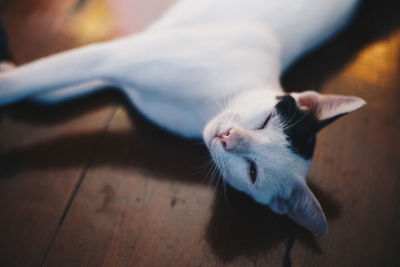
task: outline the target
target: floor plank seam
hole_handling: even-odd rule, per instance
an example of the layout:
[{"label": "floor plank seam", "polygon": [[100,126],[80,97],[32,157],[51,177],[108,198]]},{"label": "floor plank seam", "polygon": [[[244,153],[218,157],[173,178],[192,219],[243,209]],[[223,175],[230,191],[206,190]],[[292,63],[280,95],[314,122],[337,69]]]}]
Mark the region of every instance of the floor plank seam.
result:
[{"label": "floor plank seam", "polygon": [[291,222],[290,227],[289,234],[287,242],[287,244],[285,252],[283,259],[283,267],[291,267],[292,265],[291,255],[291,251],[294,245],[295,239],[295,229],[294,224],[295,223]]},{"label": "floor plank seam", "polygon": [[105,124],[105,129],[100,135],[88,159],[87,163],[84,167],[82,172],[72,192],[65,208],[58,222],[57,227],[54,233],[46,250],[42,261],[41,266],[45,266],[45,262],[46,262],[61,227],[69,211],[73,201],[75,198],[82,184],[84,179],[98,149],[100,143],[104,138],[106,136],[117,109],[117,107],[114,107],[110,115]]}]

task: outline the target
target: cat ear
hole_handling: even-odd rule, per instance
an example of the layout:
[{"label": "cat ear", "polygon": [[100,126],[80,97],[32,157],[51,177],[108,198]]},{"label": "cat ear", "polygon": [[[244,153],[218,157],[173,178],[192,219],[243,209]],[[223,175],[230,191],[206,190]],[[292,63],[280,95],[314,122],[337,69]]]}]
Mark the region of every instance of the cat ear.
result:
[{"label": "cat ear", "polygon": [[270,208],[275,212],[281,214],[285,214],[294,221],[308,230],[314,233],[319,235],[323,234],[327,232],[327,223],[326,218],[322,209],[319,203],[313,194],[304,181],[296,181],[294,188],[288,200],[278,197],[272,200],[269,204]]},{"label": "cat ear", "polygon": [[301,109],[308,110],[314,113],[316,117],[321,123],[321,128],[332,122],[340,116],[345,115],[362,107],[366,102],[362,99],[358,97],[353,96],[349,96],[328,94],[321,94],[314,91],[305,91],[300,93],[293,93],[291,94],[295,99],[298,105]]}]

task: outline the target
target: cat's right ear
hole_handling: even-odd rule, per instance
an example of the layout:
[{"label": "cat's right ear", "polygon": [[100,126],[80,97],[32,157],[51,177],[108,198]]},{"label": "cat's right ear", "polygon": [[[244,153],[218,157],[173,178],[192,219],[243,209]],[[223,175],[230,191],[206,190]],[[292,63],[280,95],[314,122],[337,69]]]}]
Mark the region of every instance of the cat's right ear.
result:
[{"label": "cat's right ear", "polygon": [[358,97],[352,96],[339,95],[329,94],[321,94],[317,92],[313,91],[306,91],[299,93],[293,93],[291,94],[298,104],[299,108],[313,112],[320,123],[321,123],[320,128],[321,128],[332,122],[336,119],[360,108],[366,104],[364,100]]}]

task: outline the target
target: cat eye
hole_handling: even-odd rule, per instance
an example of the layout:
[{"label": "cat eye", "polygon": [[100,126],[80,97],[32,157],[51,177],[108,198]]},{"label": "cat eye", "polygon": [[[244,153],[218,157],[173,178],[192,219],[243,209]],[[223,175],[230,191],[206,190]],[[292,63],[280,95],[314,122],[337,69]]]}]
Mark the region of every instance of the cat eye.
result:
[{"label": "cat eye", "polygon": [[257,178],[257,171],[255,163],[253,161],[249,161],[250,163],[250,167],[249,172],[252,183],[255,183]]},{"label": "cat eye", "polygon": [[265,128],[270,119],[272,115],[273,114],[269,114],[269,115],[264,122],[260,128],[257,128],[260,130]]}]

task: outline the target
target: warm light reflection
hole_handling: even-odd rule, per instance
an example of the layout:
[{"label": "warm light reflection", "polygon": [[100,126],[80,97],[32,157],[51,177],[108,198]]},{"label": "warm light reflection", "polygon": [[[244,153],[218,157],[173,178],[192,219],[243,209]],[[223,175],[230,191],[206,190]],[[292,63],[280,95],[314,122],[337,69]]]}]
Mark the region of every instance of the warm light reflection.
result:
[{"label": "warm light reflection", "polygon": [[75,38],[78,45],[83,45],[95,41],[103,40],[111,38],[115,27],[116,27],[116,20],[114,14],[112,14],[110,7],[106,0],[98,0],[94,1],[89,1],[86,6],[73,17],[72,22],[68,25],[68,29]]},{"label": "warm light reflection", "polygon": [[[398,72],[394,73],[394,71],[398,70],[400,65],[400,52],[398,48],[400,30],[396,33],[391,35],[390,40],[384,40],[373,43],[362,50],[360,52],[355,59],[344,71],[344,75],[376,85],[382,86],[393,79],[396,79]],[[393,60],[397,58],[399,60]]]},{"label": "warm light reflection", "polygon": [[67,27],[69,33],[67,34],[76,38],[76,45],[82,45],[97,41],[106,40],[140,31],[160,17],[165,11],[175,0],[149,0],[145,1],[129,0],[97,0],[95,1],[88,1],[83,8],[73,15]]}]

